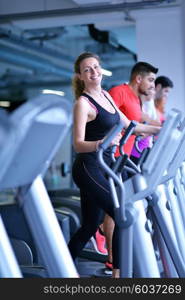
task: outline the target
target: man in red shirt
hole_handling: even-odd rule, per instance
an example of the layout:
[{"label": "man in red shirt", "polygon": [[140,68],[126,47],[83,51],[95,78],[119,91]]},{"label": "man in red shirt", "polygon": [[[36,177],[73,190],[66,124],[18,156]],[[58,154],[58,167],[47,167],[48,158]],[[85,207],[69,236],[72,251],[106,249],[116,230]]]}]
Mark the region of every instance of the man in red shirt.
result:
[{"label": "man in red shirt", "polygon": [[[158,71],[158,69],[151,65],[145,62],[138,62],[132,68],[130,76],[130,80],[128,84],[122,84],[111,88],[109,92],[118,107],[125,115],[129,120],[134,120],[139,122],[143,122],[142,115],[142,111],[141,102],[139,97],[142,95],[148,95],[151,90],[155,88],[155,84],[156,74]],[[132,135],[124,147],[124,152],[130,155],[136,136]],[[116,157],[119,153],[117,150]]]}]

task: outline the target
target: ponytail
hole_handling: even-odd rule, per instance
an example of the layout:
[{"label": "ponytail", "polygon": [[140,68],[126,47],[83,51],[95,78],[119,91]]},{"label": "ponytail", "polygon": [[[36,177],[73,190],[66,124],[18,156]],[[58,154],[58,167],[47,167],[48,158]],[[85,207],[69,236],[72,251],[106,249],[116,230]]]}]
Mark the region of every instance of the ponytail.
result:
[{"label": "ponytail", "polygon": [[74,93],[75,99],[78,99],[81,95],[83,92],[85,85],[84,87],[84,83],[83,81],[79,79],[77,75],[76,74],[73,78],[72,83],[72,85]]}]

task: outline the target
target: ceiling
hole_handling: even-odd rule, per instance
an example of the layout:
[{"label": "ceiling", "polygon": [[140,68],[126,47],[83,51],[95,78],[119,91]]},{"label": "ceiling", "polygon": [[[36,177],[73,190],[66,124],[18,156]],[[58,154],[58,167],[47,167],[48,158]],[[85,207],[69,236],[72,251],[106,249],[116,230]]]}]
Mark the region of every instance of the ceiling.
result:
[{"label": "ceiling", "polygon": [[114,76],[106,78],[104,85],[108,88],[125,80],[128,80],[128,75],[131,68],[137,60],[136,42],[135,35],[135,21],[132,14],[133,10],[163,7],[169,7],[169,5],[177,5],[179,1],[147,1],[91,0],[34,0],[30,1],[26,0],[15,0],[13,6],[11,0],[0,0],[0,7],[0,105],[6,100],[13,102],[27,100],[28,97],[42,89],[57,89],[66,91],[68,95],[71,85],[71,81],[73,74],[73,64],[76,57],[83,51],[91,51],[100,55],[103,68],[112,71]]}]

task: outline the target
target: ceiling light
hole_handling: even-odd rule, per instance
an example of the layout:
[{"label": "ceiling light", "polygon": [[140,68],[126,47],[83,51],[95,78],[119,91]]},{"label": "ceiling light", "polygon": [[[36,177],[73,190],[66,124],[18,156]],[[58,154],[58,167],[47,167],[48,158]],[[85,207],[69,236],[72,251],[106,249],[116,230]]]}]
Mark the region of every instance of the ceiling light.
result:
[{"label": "ceiling light", "polygon": [[112,72],[108,70],[102,68],[102,74],[106,76],[112,76]]},{"label": "ceiling light", "polygon": [[10,102],[8,101],[0,101],[0,107],[10,107]]},{"label": "ceiling light", "polygon": [[64,96],[66,94],[62,91],[55,90],[43,89],[42,92],[44,94],[55,94],[60,96]]}]

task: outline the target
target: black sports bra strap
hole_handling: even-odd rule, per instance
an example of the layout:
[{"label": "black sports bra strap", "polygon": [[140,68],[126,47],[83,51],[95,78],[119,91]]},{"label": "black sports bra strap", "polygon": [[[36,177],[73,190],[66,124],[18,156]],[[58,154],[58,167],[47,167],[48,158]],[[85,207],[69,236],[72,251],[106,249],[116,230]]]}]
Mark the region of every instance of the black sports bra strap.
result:
[{"label": "black sports bra strap", "polygon": [[112,107],[116,110],[115,106],[113,104],[111,100],[110,102],[110,100],[104,92],[103,93],[104,95],[112,106],[114,106]]}]

